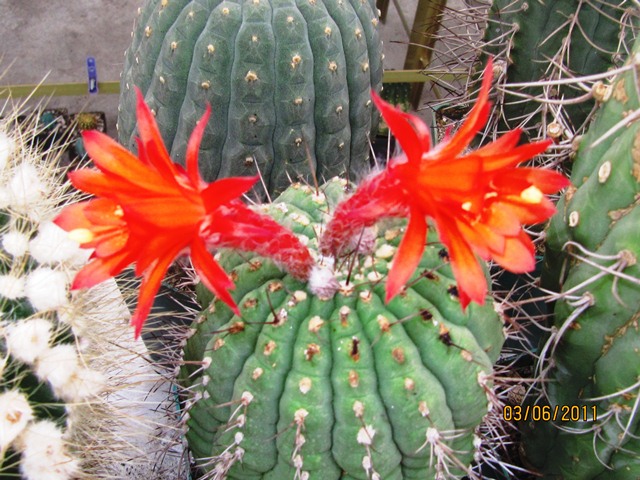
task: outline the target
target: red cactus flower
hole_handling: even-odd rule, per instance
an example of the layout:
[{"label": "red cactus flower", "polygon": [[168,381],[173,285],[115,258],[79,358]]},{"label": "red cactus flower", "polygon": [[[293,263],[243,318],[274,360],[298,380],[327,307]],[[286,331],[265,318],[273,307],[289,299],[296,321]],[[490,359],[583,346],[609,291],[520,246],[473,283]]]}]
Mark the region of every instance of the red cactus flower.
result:
[{"label": "red cactus flower", "polygon": [[55,221],[85,248],[94,248],[91,260],[75,277],[72,289],[91,287],[119,273],[130,264],[136,262],[135,271],[142,279],[137,307],[131,319],[137,339],[167,269],[177,256],[189,252],[194,267],[204,284],[237,313],[238,308],[228,291],[235,285],[209,252],[209,248],[230,247],[252,251],[273,258],[298,278],[307,278],[314,263],[309,252],[292,233],[268,217],[255,213],[238,199],[256,183],[257,177],[221,179],[208,184],[201,179],[198,169],[198,150],[210,112],[208,108],[193,132],[187,146],[186,169],[172,162],[162,140],[153,116],[139,91],[137,107],[139,138],[137,157],[105,135],[95,131],[82,132],[85,146],[97,169],[82,169],[70,173],[69,177],[74,187],[98,197],[65,208]]},{"label": "red cactus flower", "polygon": [[428,127],[417,117],[394,108],[372,93],[375,102],[405,153],[391,161],[385,170],[365,180],[351,197],[338,206],[321,242],[320,251],[326,255],[340,255],[342,246],[365,227],[375,224],[380,218],[388,216],[407,216],[409,220],[406,231],[394,259],[386,287],[386,301],[391,300],[402,289],[417,267],[423,252],[427,233],[427,217],[432,219],[443,243],[448,250],[451,264],[457,282],[461,304],[464,309],[472,301],[483,304],[487,291],[485,276],[476,255],[486,260],[492,259],[506,269],[516,273],[531,271],[535,265],[533,244],[522,228],[523,224],[542,222],[555,213],[555,207],[545,195],[553,193],[568,185],[566,177],[554,171],[528,167],[517,167],[521,163],[546,150],[551,141],[547,140],[517,146],[522,130],[510,131],[495,141],[476,150],[465,151],[475,135],[486,123],[490,108],[488,97],[492,76],[492,62],[488,61],[478,99],[464,123],[453,136],[447,135],[442,142],[432,148]]}]

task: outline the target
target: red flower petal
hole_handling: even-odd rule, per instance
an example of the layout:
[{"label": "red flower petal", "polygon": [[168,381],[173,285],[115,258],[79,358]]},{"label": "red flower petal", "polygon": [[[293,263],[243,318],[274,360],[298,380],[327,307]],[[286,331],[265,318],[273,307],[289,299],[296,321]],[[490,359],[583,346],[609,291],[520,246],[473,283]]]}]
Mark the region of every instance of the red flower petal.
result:
[{"label": "red flower petal", "polygon": [[162,257],[157,258],[154,265],[150,266],[144,273],[139,291],[137,306],[131,319],[131,324],[134,328],[134,334],[135,338],[139,337],[143,325],[153,305],[154,299],[159,289],[162,280],[169,266],[174,260],[180,249],[176,249],[167,253]]},{"label": "red flower petal", "polygon": [[236,315],[240,315],[239,310],[234,300],[227,290],[234,288],[234,284],[224,271],[207,250],[203,241],[199,238],[194,240],[191,246],[191,257],[194,267],[199,275],[201,280],[208,289],[215,293],[217,297],[227,304]]},{"label": "red flower petal", "polygon": [[186,154],[186,164],[187,172],[191,181],[194,186],[200,186],[203,182],[200,176],[199,170],[198,157],[201,141],[209,119],[211,111],[211,106],[207,104],[205,112],[200,120],[196,125],[192,133],[188,142]]},{"label": "red flower petal", "polygon": [[400,292],[415,270],[420,262],[422,254],[424,250],[427,231],[427,224],[421,212],[412,210],[408,225],[405,233],[402,239],[390,270],[388,276],[385,301],[388,302]]},{"label": "red flower petal", "polygon": [[470,245],[468,244],[463,235],[457,227],[455,222],[444,216],[436,219],[436,223],[441,240],[448,251],[452,270],[457,282],[457,287],[460,301],[463,309],[472,301],[483,305],[487,292],[487,285],[484,272]]},{"label": "red flower petal", "polygon": [[203,203],[208,211],[212,211],[219,206],[224,205],[241,196],[251,189],[259,179],[258,175],[251,177],[236,177],[219,179],[209,184],[201,193]]},{"label": "red flower petal", "polygon": [[429,129],[418,117],[405,113],[389,104],[372,91],[371,96],[389,127],[402,146],[409,160],[409,164],[421,160],[422,153],[429,150],[431,146],[431,141]]}]

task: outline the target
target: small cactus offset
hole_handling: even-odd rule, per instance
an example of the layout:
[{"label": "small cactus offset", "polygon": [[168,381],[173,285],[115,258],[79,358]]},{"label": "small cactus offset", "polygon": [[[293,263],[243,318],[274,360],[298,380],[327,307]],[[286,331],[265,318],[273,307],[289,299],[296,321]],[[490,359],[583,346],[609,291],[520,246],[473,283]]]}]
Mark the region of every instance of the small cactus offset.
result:
[{"label": "small cactus offset", "polygon": [[[185,348],[183,376],[191,396],[187,402],[187,438],[198,463],[215,478],[329,479],[350,478],[393,479],[459,477],[466,473],[480,443],[475,430],[492,406],[492,367],[504,340],[502,321],[491,302],[462,311],[446,251],[433,233],[418,268],[419,272],[403,292],[385,306],[384,280],[405,229],[404,223],[393,222],[375,232],[368,231],[352,248],[364,251],[333,267],[332,283],[317,289],[313,275],[308,284],[284,274],[270,260],[259,256],[245,257],[228,250],[219,253],[219,261],[237,285],[233,295],[241,309],[239,317],[219,301],[212,302],[199,319]],[[345,180],[334,179],[319,190],[295,183],[272,203],[258,208],[293,230],[319,259],[318,236],[348,186]],[[332,275],[328,266],[314,275]]]},{"label": "small cactus offset", "polygon": [[200,151],[200,168],[206,181],[222,177],[261,173],[267,192],[282,192],[293,179],[330,178],[336,175],[362,176],[369,168],[369,134],[377,122],[377,114],[371,100],[370,89],[380,91],[382,76],[382,47],[377,28],[377,12],[373,0],[361,1],[318,0],[299,2],[291,0],[196,1],[174,0],[148,0],[140,12],[132,44],[128,50],[122,78],[118,132],[121,143],[135,148],[135,87],[140,88],[156,117],[165,143],[175,161],[184,163],[189,135],[208,102],[218,121],[208,126]]},{"label": "small cactus offset", "polygon": [[0,477],[23,478],[27,480],[77,478],[81,471],[81,460],[73,444],[74,428],[68,420],[76,406],[94,398],[102,390],[104,379],[101,373],[86,365],[80,350],[86,322],[82,301],[71,298],[68,291],[72,273],[86,262],[87,254],[58,227],[51,222],[59,203],[69,199],[57,163],[63,152],[62,146],[40,151],[33,147],[33,139],[38,133],[37,127],[29,126],[28,120],[18,127],[14,116],[7,109],[8,117],[0,121],[0,310],[2,314],[0,321]]},{"label": "small cactus offset", "polygon": [[637,204],[640,193],[640,87],[638,83],[640,44],[637,40],[622,72],[601,86],[604,94],[595,119],[578,144],[573,167],[572,185],[561,200],[547,232],[547,251],[545,259],[545,282],[551,288],[560,288],[555,309],[554,328],[541,354],[540,364],[542,396],[539,400],[542,405],[569,409],[567,415],[550,424],[533,423],[525,443],[527,458],[546,478],[579,479],[637,478],[640,474],[640,459],[638,437],[640,433],[639,337],[640,295],[639,242],[640,209]]}]

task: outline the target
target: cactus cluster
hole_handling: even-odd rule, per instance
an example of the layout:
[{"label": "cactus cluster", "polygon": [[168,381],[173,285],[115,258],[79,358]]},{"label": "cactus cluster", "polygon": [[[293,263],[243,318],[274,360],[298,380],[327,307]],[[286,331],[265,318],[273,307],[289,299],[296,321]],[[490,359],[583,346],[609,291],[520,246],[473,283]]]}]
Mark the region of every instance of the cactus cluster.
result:
[{"label": "cactus cluster", "polygon": [[548,478],[579,479],[637,478],[640,473],[639,437],[640,427],[639,343],[640,287],[638,228],[640,221],[640,123],[637,112],[640,107],[638,76],[640,69],[640,41],[636,41],[631,54],[621,73],[599,87],[603,93],[595,119],[584,136],[577,142],[572,174],[572,186],[558,204],[559,211],[548,228],[544,281],[547,288],[560,290],[555,307],[552,333],[541,353],[540,366],[543,395],[539,401],[546,405],[574,407],[574,414],[547,424],[531,422],[525,445],[528,460]]},{"label": "cactus cluster", "polygon": [[[238,285],[233,293],[243,316],[237,316],[220,301],[212,301],[194,326],[184,350],[183,379],[190,395],[186,402],[187,438],[200,467],[208,472],[208,478],[393,479],[458,477],[467,473],[481,442],[475,430],[492,406],[492,367],[504,340],[502,322],[492,303],[461,310],[446,252],[433,236],[416,275],[399,297],[384,305],[384,279],[405,227],[403,222],[393,222],[363,236],[353,255],[337,268],[336,284],[328,289],[326,298],[314,294],[308,284],[283,273],[270,259],[222,250],[218,255],[220,263]],[[273,203],[258,207],[292,230],[317,254],[317,240],[326,220],[347,187],[346,180],[334,179],[319,189],[295,183]]]},{"label": "cactus cluster", "polygon": [[207,2],[184,0],[149,0],[140,11],[132,43],[127,52],[122,78],[118,132],[121,143],[135,149],[135,86],[141,90],[155,115],[172,158],[183,164],[189,136],[207,103],[211,105],[217,122],[210,123],[200,150],[200,169],[207,182],[219,177],[262,174],[267,192],[280,192],[294,180],[317,178],[327,179],[339,174],[362,176],[369,167],[369,133],[378,120],[370,98],[370,89],[380,90],[382,75],[382,48],[377,29],[378,17],[373,1],[314,0],[310,1],[274,0],[213,1]]}]

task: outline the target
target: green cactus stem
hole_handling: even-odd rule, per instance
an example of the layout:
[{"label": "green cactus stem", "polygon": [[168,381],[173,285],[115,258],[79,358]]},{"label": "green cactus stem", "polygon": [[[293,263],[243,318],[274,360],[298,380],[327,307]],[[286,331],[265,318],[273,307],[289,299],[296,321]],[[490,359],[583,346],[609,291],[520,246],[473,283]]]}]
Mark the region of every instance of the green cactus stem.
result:
[{"label": "green cactus stem", "polygon": [[[404,229],[404,222],[390,222],[375,232],[366,232],[345,264],[333,266],[338,273],[335,279],[321,269],[313,274],[308,284],[284,274],[268,259],[221,250],[217,258],[237,285],[233,293],[243,317],[237,317],[220,301],[211,302],[193,327],[184,350],[183,383],[189,394],[185,410],[189,445],[208,478],[394,479],[459,477],[468,473],[479,443],[475,430],[492,407],[492,368],[504,340],[502,321],[491,302],[483,306],[473,305],[463,314],[446,254],[433,234],[417,273],[402,294],[385,306],[383,281]],[[348,185],[344,180],[334,179],[318,190],[295,183],[273,203],[258,207],[302,237],[312,251],[317,252],[317,238],[327,217]],[[332,260],[317,258],[328,266]],[[212,299],[202,298],[206,306]]]},{"label": "green cactus stem", "polygon": [[547,284],[561,288],[555,308],[554,329],[543,350],[540,367],[544,375],[541,403],[560,408],[574,407],[583,414],[546,423],[528,423],[531,431],[525,438],[527,458],[546,478],[579,479],[636,478],[640,469],[637,441],[640,431],[640,373],[638,356],[640,305],[640,248],[638,232],[640,221],[640,122],[636,119],[640,106],[637,79],[639,64],[640,41],[636,41],[625,71],[603,86],[607,93],[589,130],[580,141],[575,157],[572,180],[574,187],[566,193],[548,230],[548,247],[545,262]]},{"label": "green cactus stem", "polygon": [[209,124],[200,151],[200,169],[207,182],[219,177],[262,174],[268,192],[281,192],[293,180],[327,179],[339,174],[355,177],[365,173],[369,166],[369,132],[374,129],[378,116],[370,99],[370,89],[381,90],[382,50],[377,27],[377,11],[372,1],[315,0],[311,1],[276,0],[210,1],[149,0],[141,10],[131,46],[127,52],[121,87],[118,133],[121,143],[135,149],[135,87],[140,88],[155,114],[165,143],[176,161],[184,161],[188,137],[207,104],[211,104],[215,121]]},{"label": "green cactus stem", "polygon": [[[614,2],[598,0],[591,2],[583,2],[579,0],[553,0],[541,1],[511,0],[494,0],[490,8],[483,41],[485,52],[504,61],[506,93],[502,107],[502,119],[508,122],[509,128],[524,125],[528,128],[536,128],[554,122],[573,133],[582,130],[595,104],[590,91],[577,79],[592,74],[598,74],[621,64],[626,56],[620,49],[620,45],[631,41],[637,31],[640,16],[633,1]],[[536,85],[536,82],[562,80],[568,80],[575,77],[574,82]]]}]

